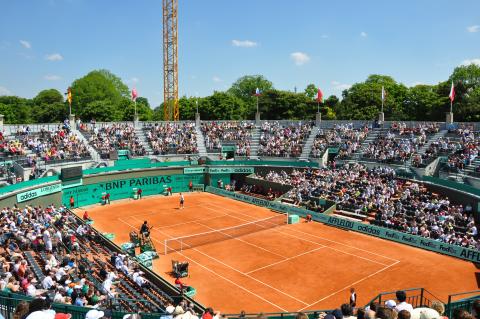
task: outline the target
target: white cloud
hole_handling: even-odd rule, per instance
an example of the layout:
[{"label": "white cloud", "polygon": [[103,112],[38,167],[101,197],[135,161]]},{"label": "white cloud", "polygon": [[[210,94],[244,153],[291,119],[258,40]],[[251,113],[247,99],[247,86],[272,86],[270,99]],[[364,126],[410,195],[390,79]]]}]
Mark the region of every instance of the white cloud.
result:
[{"label": "white cloud", "polygon": [[365,32],[363,30],[360,34],[360,36],[364,38],[368,36],[369,35]]},{"label": "white cloud", "polygon": [[45,56],[45,59],[49,61],[59,61],[63,60],[63,56],[62,55],[58,53],[53,53],[55,54],[50,54]]},{"label": "white cloud", "polygon": [[45,80],[50,81],[56,81],[61,80],[61,77],[60,76],[51,74],[52,75],[45,75],[44,78]]},{"label": "white cloud", "polygon": [[248,48],[255,47],[259,44],[258,43],[253,41],[247,40],[232,40],[232,46],[239,47],[243,47]]},{"label": "white cloud", "polygon": [[349,84],[341,83],[337,81],[332,81],[331,83],[333,87],[334,90],[341,91],[345,90],[350,88],[352,86]]},{"label": "white cloud", "polygon": [[212,79],[213,81],[219,83],[217,82],[222,82],[222,79],[217,76],[214,76]]},{"label": "white cloud", "polygon": [[471,26],[470,26],[466,28],[468,32],[473,33],[479,32],[480,30],[480,26],[478,25],[473,25]]},{"label": "white cloud", "polygon": [[0,86],[0,96],[5,95],[12,95],[12,92],[7,89],[6,87]]},{"label": "white cloud", "polygon": [[480,58],[476,58],[472,59],[468,59],[463,61],[462,64],[462,65],[466,65],[475,64],[479,66],[480,66]]},{"label": "white cloud", "polygon": [[27,49],[31,49],[31,43],[25,40],[21,40],[19,41],[22,46]]},{"label": "white cloud", "polygon": [[295,53],[291,53],[290,56],[294,62],[297,66],[301,66],[309,62],[310,61],[310,57],[305,53],[301,52],[293,52]]},{"label": "white cloud", "polygon": [[140,80],[140,79],[136,77],[133,77],[125,81],[128,84],[136,84],[141,81]]}]

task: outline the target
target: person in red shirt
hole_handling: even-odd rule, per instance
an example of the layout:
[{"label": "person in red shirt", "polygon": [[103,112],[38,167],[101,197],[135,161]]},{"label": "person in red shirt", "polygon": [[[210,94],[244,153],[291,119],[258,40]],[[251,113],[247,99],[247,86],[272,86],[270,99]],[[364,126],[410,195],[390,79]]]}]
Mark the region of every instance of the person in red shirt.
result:
[{"label": "person in red shirt", "polygon": [[105,196],[105,203],[108,204],[106,203],[110,204],[110,193],[107,193]]},{"label": "person in red shirt", "polygon": [[138,199],[141,199],[142,197],[142,189],[140,188],[138,188],[137,193]]},{"label": "person in red shirt", "polygon": [[89,216],[87,211],[85,211],[83,215],[83,220],[86,221],[90,221],[92,220]]},{"label": "person in red shirt", "polygon": [[189,191],[192,192],[193,190],[193,183],[190,179],[189,184]]},{"label": "person in red shirt", "polygon": [[74,198],[72,195],[70,198],[70,208],[74,208],[75,204]]},{"label": "person in red shirt", "polygon": [[306,217],[306,221],[307,223],[312,221],[312,215],[311,214],[307,214]]},{"label": "person in red shirt", "polygon": [[177,276],[175,280],[175,285],[182,293],[187,290],[188,290],[188,286],[187,284],[182,282],[180,279],[181,278]]}]

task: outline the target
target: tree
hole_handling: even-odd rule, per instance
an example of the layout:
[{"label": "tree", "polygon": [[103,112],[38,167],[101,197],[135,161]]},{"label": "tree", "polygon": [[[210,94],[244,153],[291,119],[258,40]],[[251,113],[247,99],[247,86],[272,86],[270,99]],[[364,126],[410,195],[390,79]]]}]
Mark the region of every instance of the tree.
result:
[{"label": "tree", "polygon": [[235,81],[227,92],[245,101],[250,100],[255,93],[257,88],[262,92],[273,88],[272,82],[271,82],[261,75],[249,75],[239,78],[236,82]]},{"label": "tree", "polygon": [[123,97],[128,98],[130,97],[130,91],[127,85],[124,84],[120,78],[112,73],[108,70],[104,69],[102,69],[98,71],[98,72],[103,75],[106,79],[112,83],[115,88]]},{"label": "tree", "polygon": [[73,82],[72,87],[72,112],[76,113],[81,118],[87,121],[93,118],[100,120],[98,117],[91,117],[95,114],[99,114],[99,110],[90,110],[89,108],[93,106],[102,106],[102,110],[111,112],[111,114],[101,114],[100,117],[104,119],[121,120],[124,109],[121,109],[121,105],[125,103],[123,99],[129,99],[122,95],[122,92],[118,90],[112,79],[105,77],[105,71],[92,71],[85,76]]},{"label": "tree", "polygon": [[[150,105],[147,98],[142,97],[138,97],[136,100],[137,115],[138,115],[140,121],[151,121],[153,118],[153,111],[150,107]],[[135,113],[135,103],[129,99],[125,98],[127,99],[123,99],[122,103],[124,110],[122,121],[132,121],[134,117]]]},{"label": "tree", "polygon": [[306,88],[305,90],[305,94],[308,98],[312,100],[315,99],[316,96],[318,92],[318,88],[313,84],[309,84]]},{"label": "tree", "polygon": [[14,96],[0,96],[0,104],[3,109],[0,110],[5,117],[4,120],[7,123],[17,124],[30,123],[32,122],[32,100],[22,98]]},{"label": "tree", "polygon": [[68,106],[64,101],[63,96],[58,90],[52,89],[44,90],[38,93],[36,97],[33,100],[32,117],[35,122],[41,123],[56,122],[60,122],[64,120],[68,115]]},{"label": "tree", "polygon": [[36,97],[33,100],[34,104],[37,105],[48,104],[59,103],[64,103],[63,96],[58,90],[54,89],[47,89],[49,90],[44,90],[38,93]]}]

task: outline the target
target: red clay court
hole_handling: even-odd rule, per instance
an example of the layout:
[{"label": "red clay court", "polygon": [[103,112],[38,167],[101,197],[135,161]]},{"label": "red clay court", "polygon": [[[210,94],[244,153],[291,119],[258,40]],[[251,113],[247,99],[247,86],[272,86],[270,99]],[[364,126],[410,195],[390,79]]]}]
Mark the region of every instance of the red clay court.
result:
[{"label": "red clay court", "polygon": [[[350,287],[356,287],[359,305],[365,304],[379,292],[414,287],[423,287],[444,301],[449,294],[478,289],[475,264],[469,262],[389,241],[316,223],[287,224],[232,238],[164,255],[164,241],[171,238],[192,235],[244,224],[279,215],[270,210],[208,193],[187,193],[185,197],[185,209],[179,210],[179,197],[177,193],[173,197],[154,196],[135,201],[131,200],[116,201],[110,205],[90,207],[88,211],[97,230],[116,234],[115,241],[118,245],[129,241],[129,232],[139,229],[145,219],[153,227],[151,235],[160,257],[154,261],[154,271],[173,283],[174,278],[170,277],[171,260],[189,261],[190,276],[183,281],[197,289],[195,299],[206,306],[211,306],[225,313],[238,313],[241,309],[250,312],[270,312],[329,309],[348,301]],[[76,210],[79,215],[84,210]]]}]

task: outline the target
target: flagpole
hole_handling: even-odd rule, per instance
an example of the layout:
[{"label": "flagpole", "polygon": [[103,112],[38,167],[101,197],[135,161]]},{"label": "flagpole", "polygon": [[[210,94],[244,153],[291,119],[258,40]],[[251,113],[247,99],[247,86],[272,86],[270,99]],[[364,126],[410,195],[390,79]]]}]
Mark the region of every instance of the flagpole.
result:
[{"label": "flagpole", "polygon": [[257,93],[256,99],[257,109],[257,113],[259,113],[259,100],[258,95]]},{"label": "flagpole", "polygon": [[450,100],[450,113],[454,112],[453,111],[453,102],[454,101]]},{"label": "flagpole", "polygon": [[384,109],[384,99],[382,98],[381,112],[383,113]]},{"label": "flagpole", "polygon": [[136,121],[137,118],[137,109],[136,98],[134,101],[134,114],[135,112],[134,117]]},{"label": "flagpole", "polygon": [[320,113],[319,109],[319,105],[320,103],[318,99],[317,100],[317,113]]}]

